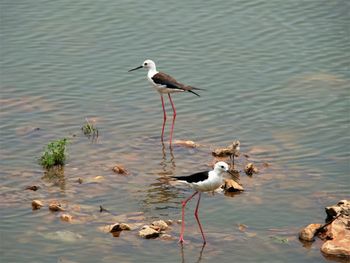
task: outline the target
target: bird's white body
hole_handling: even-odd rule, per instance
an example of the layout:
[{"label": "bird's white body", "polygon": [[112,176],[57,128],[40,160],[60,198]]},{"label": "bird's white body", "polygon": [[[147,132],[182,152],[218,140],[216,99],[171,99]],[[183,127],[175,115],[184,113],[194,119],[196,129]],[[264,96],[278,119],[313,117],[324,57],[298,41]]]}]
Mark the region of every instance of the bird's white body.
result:
[{"label": "bird's white body", "polygon": [[213,191],[220,187],[223,183],[224,179],[223,175],[215,173],[215,171],[210,171],[208,175],[209,176],[207,180],[196,183],[190,183],[190,186],[197,191],[204,192]]},{"label": "bird's white body", "polygon": [[229,170],[229,166],[224,162],[219,162],[217,163],[216,163],[213,170],[208,172],[208,177],[207,179],[196,182],[188,182],[185,180],[178,180],[187,184],[195,190],[201,192],[207,192],[214,191],[220,187],[224,182],[224,178],[226,177],[227,173]]}]

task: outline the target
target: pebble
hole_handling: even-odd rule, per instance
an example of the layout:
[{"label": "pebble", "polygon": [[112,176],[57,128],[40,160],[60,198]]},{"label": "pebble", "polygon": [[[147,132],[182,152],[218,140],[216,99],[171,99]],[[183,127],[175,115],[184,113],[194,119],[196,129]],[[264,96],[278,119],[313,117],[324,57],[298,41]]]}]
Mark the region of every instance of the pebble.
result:
[{"label": "pebble", "polygon": [[116,165],[112,168],[113,172],[123,175],[127,175],[130,173],[121,165]]},{"label": "pebble", "polygon": [[43,204],[42,201],[38,200],[33,200],[32,203],[32,208],[33,210],[37,210],[41,208],[42,206],[43,208]]},{"label": "pebble", "polygon": [[61,211],[65,211],[61,206],[61,204],[59,202],[55,201],[49,204],[49,210],[54,212]]}]

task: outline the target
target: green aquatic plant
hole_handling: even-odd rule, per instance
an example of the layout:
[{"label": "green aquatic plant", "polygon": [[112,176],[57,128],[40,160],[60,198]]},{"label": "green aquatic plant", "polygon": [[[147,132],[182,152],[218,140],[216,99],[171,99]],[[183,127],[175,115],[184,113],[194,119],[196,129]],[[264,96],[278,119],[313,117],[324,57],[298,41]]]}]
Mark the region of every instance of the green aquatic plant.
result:
[{"label": "green aquatic plant", "polygon": [[89,137],[91,136],[96,137],[98,137],[98,129],[93,125],[95,124],[90,123],[88,119],[86,117],[86,122],[81,129],[82,129],[82,130],[84,134],[85,135]]},{"label": "green aquatic plant", "polygon": [[43,153],[39,161],[39,162],[44,168],[48,169],[58,165],[63,166],[65,162],[66,158],[66,148],[67,142],[68,142],[66,138],[62,138],[64,139],[57,140],[49,143]]}]

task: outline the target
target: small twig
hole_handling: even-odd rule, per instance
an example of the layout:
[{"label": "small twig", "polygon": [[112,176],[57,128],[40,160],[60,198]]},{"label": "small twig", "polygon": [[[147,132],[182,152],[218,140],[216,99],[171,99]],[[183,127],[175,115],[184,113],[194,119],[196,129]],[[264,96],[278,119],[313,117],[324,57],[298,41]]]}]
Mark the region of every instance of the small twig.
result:
[{"label": "small twig", "polygon": [[331,224],[338,218],[343,214],[341,213],[335,217],[328,222],[321,226],[322,227],[317,228],[314,234],[314,237],[318,235],[320,233],[324,232],[325,229],[324,228]]}]

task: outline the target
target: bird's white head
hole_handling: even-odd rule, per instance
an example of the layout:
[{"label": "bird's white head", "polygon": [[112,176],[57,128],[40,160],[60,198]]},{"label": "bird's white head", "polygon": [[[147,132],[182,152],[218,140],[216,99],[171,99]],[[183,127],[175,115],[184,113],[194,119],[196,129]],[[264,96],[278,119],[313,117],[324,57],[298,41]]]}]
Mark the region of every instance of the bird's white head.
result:
[{"label": "bird's white head", "polygon": [[155,62],[149,59],[148,59],[144,61],[142,67],[143,65],[143,68],[149,69],[156,70],[156,67]]},{"label": "bird's white head", "polygon": [[214,167],[214,171],[215,171],[220,174],[223,173],[225,173],[229,171],[229,166],[226,162],[220,161],[221,162],[217,162]]},{"label": "bird's white head", "polygon": [[149,59],[148,59],[144,61],[142,65],[137,67],[130,70],[129,69],[129,73],[131,71],[137,70],[143,68],[147,69],[149,71],[154,71],[154,72],[156,71],[156,67],[155,62]]}]

